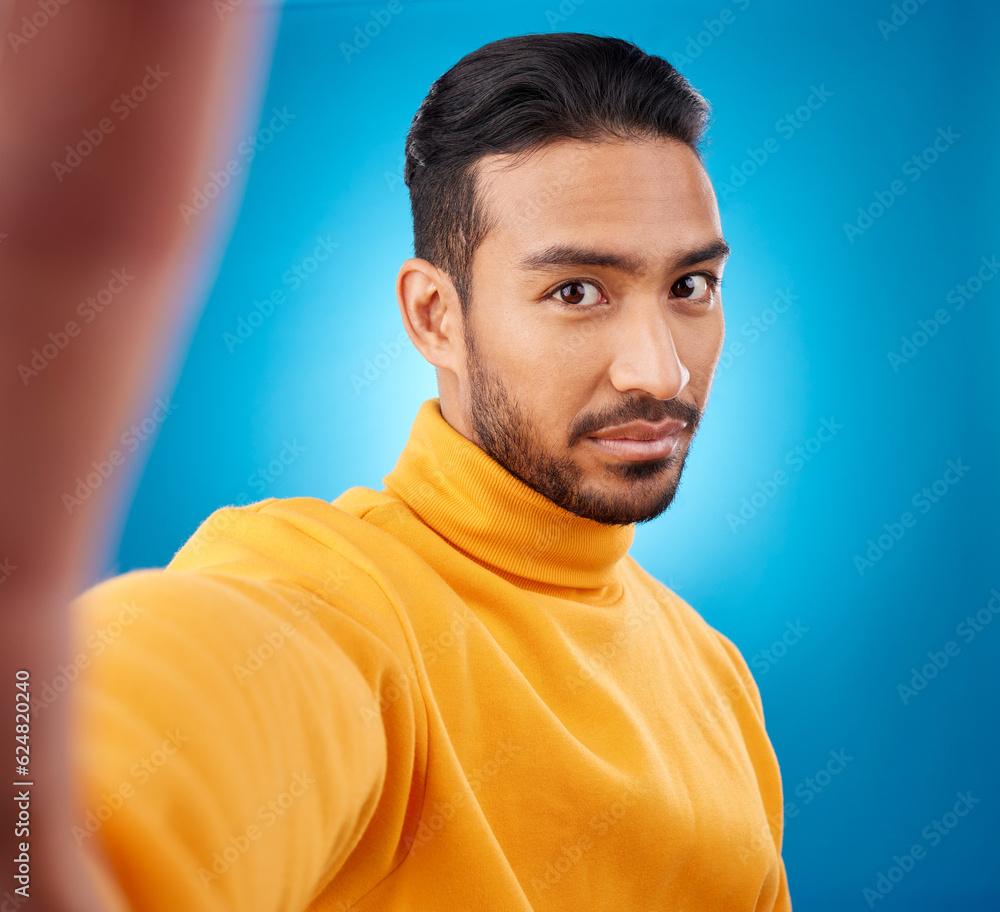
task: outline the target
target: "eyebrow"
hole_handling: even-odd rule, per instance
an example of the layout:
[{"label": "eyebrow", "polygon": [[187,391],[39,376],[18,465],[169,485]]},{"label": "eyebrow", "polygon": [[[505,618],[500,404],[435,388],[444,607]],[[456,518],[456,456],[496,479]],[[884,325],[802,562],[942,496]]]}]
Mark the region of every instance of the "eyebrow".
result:
[{"label": "eyebrow", "polygon": [[[555,267],[582,266],[607,267],[631,274],[641,274],[647,270],[647,264],[641,257],[567,245],[554,245],[524,257],[519,264],[524,268],[534,270],[543,270]],[[706,261],[719,259],[724,260],[730,255],[731,249],[724,239],[719,238],[698,249],[687,252],[672,264],[672,269],[684,269]]]}]

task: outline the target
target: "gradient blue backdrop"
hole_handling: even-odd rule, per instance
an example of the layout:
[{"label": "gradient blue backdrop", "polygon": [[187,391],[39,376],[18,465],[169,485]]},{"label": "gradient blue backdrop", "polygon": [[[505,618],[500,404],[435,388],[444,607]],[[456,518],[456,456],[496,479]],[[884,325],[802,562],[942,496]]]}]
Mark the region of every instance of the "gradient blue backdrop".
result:
[{"label": "gradient blue backdrop", "polygon": [[[1000,534],[998,530],[998,277],[966,300],[955,290],[998,253],[998,10],[986,2],[850,2],[815,4],[745,0],[683,2],[512,0],[503,3],[400,0],[393,15],[383,1],[286,4],[261,123],[283,109],[287,124],[255,157],[230,242],[205,286],[207,302],[181,369],[168,381],[176,408],[132,468],[137,490],[104,573],[165,564],[203,518],[219,505],[303,494],[330,499],[354,484],[378,488],[403,445],[419,403],[436,393],[433,371],[408,344],[396,347],[401,327],[393,290],[397,267],[412,252],[407,191],[401,177],[403,141],[412,115],[433,80],[465,53],[492,39],[528,32],[572,30],[623,36],[673,61],[714,106],[706,163],[719,194],[724,231],[735,253],[726,271],[727,352],[675,506],[637,532],[633,555],[739,645],[758,679],[787,794],[785,857],[796,911],[1000,909],[1000,790],[997,783],[1000,610]],[[916,844],[927,853],[882,899],[863,894]],[[275,288],[286,296],[240,345],[227,338]],[[949,460],[969,467],[964,475],[922,513],[920,490],[944,477]],[[930,653],[943,653],[949,663],[912,696],[900,692]],[[943,836],[928,835],[962,792],[980,801]],[[297,289],[287,269],[308,269],[319,238],[339,246]],[[379,18],[387,24],[364,48],[356,30]],[[831,750],[851,758],[835,776],[825,773]],[[838,430],[812,442],[825,419]],[[929,337],[920,324],[947,317]],[[981,611],[980,629],[959,625]],[[889,360],[912,342],[907,362]],[[909,510],[916,524],[893,526]]]}]

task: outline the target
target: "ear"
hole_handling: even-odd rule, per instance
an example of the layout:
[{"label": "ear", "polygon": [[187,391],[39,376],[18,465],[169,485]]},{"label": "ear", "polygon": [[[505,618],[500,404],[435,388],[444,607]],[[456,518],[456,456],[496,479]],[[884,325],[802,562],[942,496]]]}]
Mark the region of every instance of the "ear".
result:
[{"label": "ear", "polygon": [[461,307],[458,295],[449,276],[424,258],[410,258],[403,263],[397,276],[396,293],[404,327],[410,339],[426,360],[436,367],[458,373],[464,358],[464,345]]}]

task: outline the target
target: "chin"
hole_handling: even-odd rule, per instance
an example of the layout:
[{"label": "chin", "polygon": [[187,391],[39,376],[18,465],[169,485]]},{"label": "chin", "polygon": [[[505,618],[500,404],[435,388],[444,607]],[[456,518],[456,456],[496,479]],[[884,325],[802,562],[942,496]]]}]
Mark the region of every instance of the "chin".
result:
[{"label": "chin", "polygon": [[662,514],[673,503],[678,485],[678,479],[672,478],[665,482],[661,482],[654,490],[648,490],[639,495],[636,490],[636,483],[624,484],[620,481],[610,487],[606,484],[576,490],[573,495],[560,505],[578,515],[604,524],[615,525],[628,525],[648,522]]},{"label": "chin", "polygon": [[606,464],[600,474],[605,478],[579,491],[572,511],[605,524],[635,524],[647,522],[659,516],[673,503],[678,489],[686,451],[681,454],[675,453],[661,459],[637,462]]},{"label": "chin", "polygon": [[[661,479],[668,473],[673,474],[672,470],[677,466],[678,460],[675,454],[658,459],[635,462],[623,462],[613,465],[606,465],[605,472],[623,480],[628,484],[639,483],[654,479]],[[660,482],[665,486],[670,482]],[[676,481],[672,477],[669,481]]]}]

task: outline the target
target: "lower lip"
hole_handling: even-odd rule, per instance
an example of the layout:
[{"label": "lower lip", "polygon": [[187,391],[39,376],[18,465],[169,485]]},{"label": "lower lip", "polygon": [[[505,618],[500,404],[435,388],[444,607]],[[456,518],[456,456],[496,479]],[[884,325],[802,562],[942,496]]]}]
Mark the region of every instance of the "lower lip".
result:
[{"label": "lower lip", "polygon": [[642,440],[627,438],[606,438],[592,437],[588,439],[605,452],[619,458],[631,461],[639,461],[663,458],[671,454],[679,441],[680,432],[671,435],[651,440]]}]

